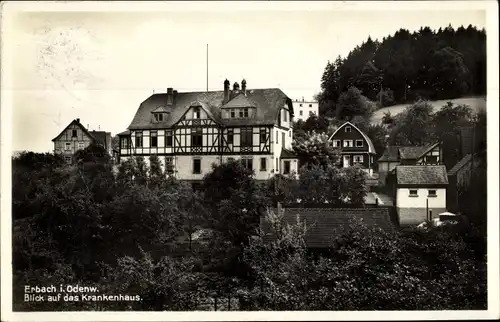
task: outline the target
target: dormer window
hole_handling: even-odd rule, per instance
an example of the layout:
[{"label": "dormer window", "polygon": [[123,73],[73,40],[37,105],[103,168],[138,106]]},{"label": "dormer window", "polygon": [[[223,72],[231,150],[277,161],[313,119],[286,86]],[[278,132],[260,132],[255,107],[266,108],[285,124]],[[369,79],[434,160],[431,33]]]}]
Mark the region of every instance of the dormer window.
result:
[{"label": "dormer window", "polygon": [[249,112],[248,108],[244,108],[243,113],[244,111],[244,117],[247,118],[249,117]]},{"label": "dormer window", "polygon": [[164,119],[164,113],[154,113],[154,118],[156,122],[162,122]]},{"label": "dormer window", "polygon": [[287,110],[283,110],[283,118],[284,122],[287,122]]},{"label": "dormer window", "polygon": [[200,108],[201,107],[194,107],[193,110],[193,119],[199,119],[201,118],[200,113],[201,115]]},{"label": "dormer window", "polygon": [[235,111],[236,110],[232,109],[230,111],[230,116],[231,118],[235,118]]}]

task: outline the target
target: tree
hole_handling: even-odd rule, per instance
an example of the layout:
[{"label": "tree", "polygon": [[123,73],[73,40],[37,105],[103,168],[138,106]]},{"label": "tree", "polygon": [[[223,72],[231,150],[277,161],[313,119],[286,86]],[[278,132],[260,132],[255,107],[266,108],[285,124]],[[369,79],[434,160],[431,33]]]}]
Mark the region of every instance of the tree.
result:
[{"label": "tree", "polygon": [[300,167],[309,167],[313,165],[327,166],[329,164],[336,164],[339,160],[339,151],[333,147],[327,134],[317,133],[313,131],[313,132],[307,134],[304,139],[297,138],[297,140],[291,143],[294,150],[298,155]]},{"label": "tree", "polygon": [[366,97],[362,95],[360,90],[355,87],[351,87],[345,92],[341,93],[337,103],[336,118],[339,119],[349,121],[355,116],[361,116],[365,118],[370,118],[373,113],[373,106]]},{"label": "tree", "polygon": [[391,129],[390,138],[391,145],[405,145],[422,146],[427,144],[434,143],[434,134],[431,127],[429,130],[429,124],[432,124],[433,114],[433,107],[428,102],[420,100],[420,101],[408,106],[399,116],[395,126]]},{"label": "tree", "polygon": [[379,124],[375,125],[370,125],[366,133],[367,135],[371,140],[374,146],[376,154],[376,158],[374,159],[377,159],[382,156],[386,146],[387,136],[388,136],[388,132],[385,127]]},{"label": "tree", "polygon": [[[445,47],[435,52],[432,60],[433,64],[429,67],[429,73],[432,77],[431,87],[436,88],[436,92],[438,94],[437,98],[457,97],[467,92],[468,88],[467,79],[469,72],[464,62],[464,55],[451,47]],[[440,96],[439,93],[443,93]]]},{"label": "tree", "polygon": [[208,222],[211,228],[220,232],[237,247],[248,242],[248,238],[254,233],[257,226],[262,208],[268,204],[269,200],[264,196],[262,187],[258,186],[253,177],[253,171],[243,166],[240,162],[231,161],[220,165],[212,165],[212,171],[204,176],[203,180],[204,202],[210,211]]}]

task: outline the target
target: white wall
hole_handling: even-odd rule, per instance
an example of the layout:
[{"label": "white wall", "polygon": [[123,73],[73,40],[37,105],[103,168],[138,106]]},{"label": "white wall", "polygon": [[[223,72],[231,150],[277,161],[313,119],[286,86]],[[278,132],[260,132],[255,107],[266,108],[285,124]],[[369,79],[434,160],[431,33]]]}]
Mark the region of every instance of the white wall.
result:
[{"label": "white wall", "polygon": [[[396,195],[396,206],[400,208],[427,208],[427,203],[426,199],[428,199],[428,208],[446,208],[446,189],[442,188],[429,188],[432,190],[436,190],[436,197],[428,197],[428,190],[430,189],[424,188],[398,188]],[[409,197],[409,189],[413,190],[417,190],[418,197]]]},{"label": "white wall", "polygon": [[[309,113],[312,112],[317,115],[319,115],[319,103],[317,102],[311,102],[293,101],[294,115],[295,122],[296,121],[301,120],[306,121],[309,117]],[[300,115],[300,111],[302,111],[302,115]],[[308,106],[312,104],[312,107]]]}]

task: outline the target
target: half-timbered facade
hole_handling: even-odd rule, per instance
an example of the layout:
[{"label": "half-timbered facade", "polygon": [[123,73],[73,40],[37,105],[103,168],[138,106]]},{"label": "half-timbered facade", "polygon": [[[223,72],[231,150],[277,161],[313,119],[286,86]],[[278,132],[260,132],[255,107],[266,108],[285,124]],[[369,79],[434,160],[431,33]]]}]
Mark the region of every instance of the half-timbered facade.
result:
[{"label": "half-timbered facade", "polygon": [[378,164],[379,180],[384,183],[389,173],[395,169],[399,165],[438,165],[442,164],[442,151],[441,144],[438,142],[436,143],[424,146],[387,146],[382,156],[378,160]]},{"label": "half-timbered facade", "polygon": [[73,159],[73,156],[76,151],[85,149],[92,143],[99,144],[104,147],[109,154],[112,155],[111,138],[111,133],[103,131],[89,131],[80,123],[80,119],[78,118],[70,123],[60,134],[51,141],[54,143],[54,153],[61,154],[63,155],[67,163],[71,163]]},{"label": "half-timbered facade", "polygon": [[374,145],[368,136],[353,124],[349,122],[345,122],[335,131],[329,139],[334,148],[340,149],[341,153],[341,164],[343,167],[347,167],[355,165],[359,165],[367,171],[371,176],[373,173],[373,166],[375,151]]},{"label": "half-timbered facade", "polygon": [[297,159],[291,156],[293,109],[291,100],[279,89],[247,89],[243,79],[241,91],[237,82],[231,91],[227,79],[224,83],[224,91],[198,92],[178,92],[169,87],[166,93],[154,94],[142,103],[127,131],[120,133],[120,161],[135,156],[145,156],[147,162],[150,155],[157,155],[164,166],[182,180],[199,181],[210,170],[212,164],[220,164],[232,159],[241,161],[243,165],[253,170],[257,180],[266,180],[276,173],[297,171]]}]

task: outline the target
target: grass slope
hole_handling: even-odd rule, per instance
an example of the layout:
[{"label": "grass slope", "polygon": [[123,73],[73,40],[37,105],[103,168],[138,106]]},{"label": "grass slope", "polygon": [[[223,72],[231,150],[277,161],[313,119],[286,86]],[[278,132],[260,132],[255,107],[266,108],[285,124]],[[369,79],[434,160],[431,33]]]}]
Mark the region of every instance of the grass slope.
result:
[{"label": "grass slope", "polygon": [[[465,104],[471,107],[473,111],[476,111],[483,108],[486,109],[486,101],[485,97],[469,97],[465,98],[460,98],[444,100],[432,101],[428,101],[434,107],[434,111],[441,109],[446,103],[450,101],[457,105]],[[377,124],[381,123],[384,113],[390,111],[391,115],[395,115],[401,113],[411,103],[395,105],[383,108],[376,111],[373,115],[371,121],[372,124]]]}]

